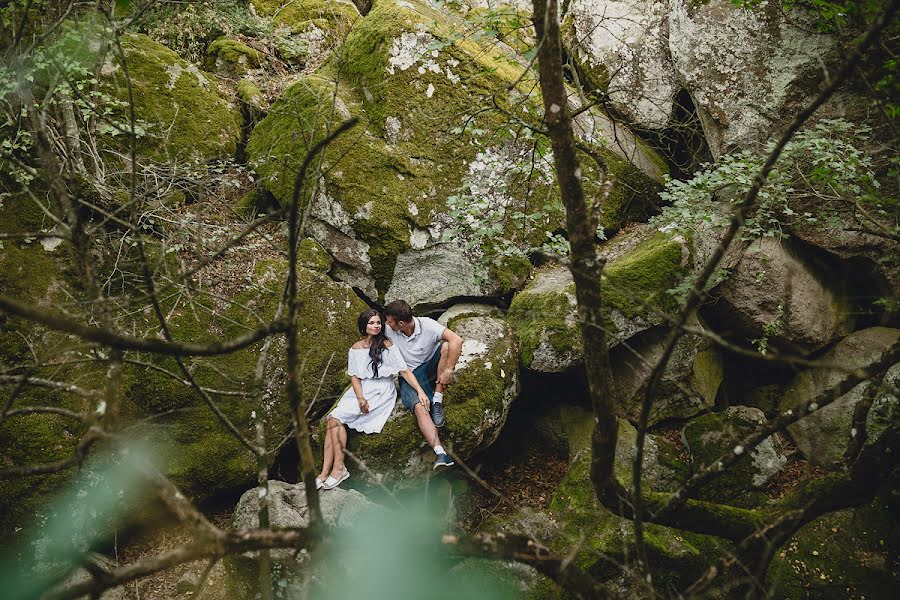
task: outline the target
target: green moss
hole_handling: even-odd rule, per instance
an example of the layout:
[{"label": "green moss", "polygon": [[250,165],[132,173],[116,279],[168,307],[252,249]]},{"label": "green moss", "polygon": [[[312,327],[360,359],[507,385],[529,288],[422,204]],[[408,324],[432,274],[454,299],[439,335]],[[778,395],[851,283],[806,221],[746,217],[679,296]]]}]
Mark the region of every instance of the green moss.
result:
[{"label": "green moss", "polygon": [[[617,573],[616,565],[627,562],[632,546],[634,533],[631,522],[615,515],[602,506],[596,498],[590,479],[590,434],[593,422],[589,412],[577,410],[564,410],[562,415],[570,443],[570,467],[551,498],[550,511],[560,526],[560,533],[550,543],[552,549],[565,554],[584,539],[584,543],[576,556],[576,563],[596,577],[611,577]],[[648,523],[645,528],[645,538],[655,585],[661,590],[672,586],[681,587],[693,581],[727,545],[714,537],[689,533]],[[630,474],[624,472],[630,462],[623,456],[616,464],[617,479],[630,479]],[[620,432],[624,428],[620,421]]]},{"label": "green moss", "polygon": [[[175,53],[144,35],[131,35],[122,37],[122,44],[128,63],[137,119],[148,124],[148,135],[139,139],[139,152],[156,159],[195,160],[207,160],[232,157],[236,151],[242,120],[239,112],[218,95],[215,81],[178,57]],[[127,87],[122,69],[117,66],[108,78],[112,93],[120,99],[127,100]]]},{"label": "green moss", "polygon": [[503,257],[498,264],[492,265],[489,271],[489,277],[493,280],[499,282],[501,293],[506,293],[518,289],[527,278],[532,270],[532,266],[529,260],[523,256],[513,256]]},{"label": "green moss", "polygon": [[262,93],[256,84],[252,81],[248,79],[241,79],[236,86],[236,92],[239,99],[245,104],[254,108],[259,108],[262,106],[264,98]]},{"label": "green moss", "polygon": [[312,238],[306,238],[298,245],[298,263],[311,270],[322,272],[327,272],[331,269],[332,263],[332,259],[321,245]]},{"label": "green moss", "polygon": [[550,292],[542,293],[533,293],[527,288],[514,297],[507,315],[507,320],[518,338],[519,344],[519,355],[522,367],[530,367],[534,359],[534,354],[544,339],[559,353],[580,352],[581,344],[581,335],[577,324],[566,319],[572,310],[571,303],[567,294]]},{"label": "green moss", "polygon": [[211,71],[223,66],[232,73],[240,75],[253,68],[258,68],[262,61],[262,53],[236,40],[224,37],[216,39],[209,47],[206,67]]},{"label": "green moss", "polygon": [[[187,493],[201,499],[240,485],[250,485],[255,479],[255,459],[232,437],[204,403],[189,387],[161,372],[137,366],[129,366],[125,384],[129,420],[155,416],[146,429],[169,453],[170,474]],[[367,307],[347,287],[335,283],[323,274],[300,267],[298,284],[300,334],[301,394],[313,405],[309,415],[314,417],[322,413],[345,383],[346,351],[357,338],[356,316]],[[280,300],[287,266],[283,260],[262,260],[255,263],[255,280],[232,298],[232,302],[223,306],[218,302],[196,298],[191,307],[173,307],[169,323],[174,339],[198,343],[213,339],[227,339],[243,334],[273,319]],[[259,350],[258,346],[218,357],[189,359],[187,363],[199,384],[213,389],[249,392],[253,390]],[[289,433],[292,420],[284,392],[284,339],[279,336],[274,338],[263,380],[267,391],[264,421],[270,443]],[[254,435],[252,413],[257,408],[249,397],[213,394],[218,407],[251,440]],[[153,357],[155,364],[181,376],[173,360]]]},{"label": "green moss", "polygon": [[620,259],[610,263],[604,272],[604,281],[603,288],[605,300],[629,318],[646,315],[648,311],[643,305],[645,304],[669,311],[677,309],[677,300],[665,292],[680,283],[688,271],[687,262],[683,254],[683,245],[671,236],[661,233],[657,233]]},{"label": "green moss", "polygon": [[900,551],[896,517],[891,514],[889,501],[881,496],[871,504],[852,510],[844,510],[826,515],[805,526],[775,554],[766,577],[773,597],[790,599],[823,598],[863,598],[875,600],[894,598],[896,582],[891,568]]},{"label": "green moss", "polygon": [[261,15],[274,17],[275,23],[290,27],[295,33],[304,31],[309,20],[324,21],[331,24],[326,30],[338,28],[340,32],[346,33],[353,24],[361,18],[357,6],[348,0],[253,0],[253,5]]},{"label": "green moss", "polygon": [[698,352],[694,360],[693,369],[693,383],[692,387],[700,393],[708,406],[714,405],[719,388],[724,378],[724,365],[723,358],[719,351],[713,348]]}]

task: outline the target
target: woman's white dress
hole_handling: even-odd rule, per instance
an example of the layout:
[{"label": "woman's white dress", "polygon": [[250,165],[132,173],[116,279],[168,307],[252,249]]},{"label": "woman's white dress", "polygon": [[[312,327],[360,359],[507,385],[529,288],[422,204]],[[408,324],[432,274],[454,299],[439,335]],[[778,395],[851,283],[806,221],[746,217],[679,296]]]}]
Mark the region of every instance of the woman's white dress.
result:
[{"label": "woman's white dress", "polygon": [[329,415],[353,429],[366,433],[377,433],[382,430],[396,403],[397,392],[392,376],[408,368],[395,344],[382,352],[382,363],[378,369],[378,378],[374,377],[368,348],[350,349],[348,353],[348,374],[360,378],[364,398],[368,404],[369,410],[368,414],[362,414],[352,386],[346,391]]}]

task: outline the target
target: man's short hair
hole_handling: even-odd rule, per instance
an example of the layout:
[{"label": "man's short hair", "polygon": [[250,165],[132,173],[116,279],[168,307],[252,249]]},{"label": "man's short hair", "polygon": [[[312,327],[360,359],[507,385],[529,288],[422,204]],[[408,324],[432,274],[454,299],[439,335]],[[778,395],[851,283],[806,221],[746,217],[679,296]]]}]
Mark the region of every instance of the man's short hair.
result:
[{"label": "man's short hair", "polygon": [[398,299],[387,304],[384,308],[384,315],[393,317],[397,321],[410,322],[413,318],[412,310],[408,303],[402,299]]}]

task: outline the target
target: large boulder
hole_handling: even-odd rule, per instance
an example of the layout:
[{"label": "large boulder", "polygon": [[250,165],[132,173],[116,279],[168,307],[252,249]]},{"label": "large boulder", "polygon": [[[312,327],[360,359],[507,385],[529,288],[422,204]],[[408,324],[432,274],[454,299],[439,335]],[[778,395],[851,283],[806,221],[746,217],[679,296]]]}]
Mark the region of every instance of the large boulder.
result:
[{"label": "large boulder", "polygon": [[[649,418],[649,425],[668,419],[686,419],[713,407],[724,376],[724,366],[722,354],[708,339],[697,335],[690,334],[682,337],[676,345],[661,379],[656,388]],[[650,375],[663,353],[667,329],[655,328],[630,338],[627,345],[616,346],[610,353],[610,357],[620,414],[635,422],[639,419],[641,405]]]},{"label": "large boulder", "polygon": [[774,555],[766,579],[772,598],[819,598],[823,599],[864,598],[871,600],[890,600],[895,596],[896,558],[900,552],[896,507],[883,493],[868,505],[827,514],[804,526]]},{"label": "large boulder", "polygon": [[822,61],[832,56],[836,45],[829,37],[817,33],[807,17],[799,10],[785,12],[777,3],[760,3],[751,7],[739,6],[726,0],[697,3],[686,0],[670,0],[668,46],[676,77],[689,92],[697,108],[713,156],[717,157],[735,147],[746,147],[766,140],[780,122],[817,93],[823,70]]},{"label": "large boulder", "polygon": [[[167,472],[185,492],[199,499],[209,498],[222,491],[244,487],[256,480],[256,459],[229,432],[191,388],[162,370],[178,374],[178,367],[171,358],[151,358],[155,369],[129,364],[125,377],[126,419],[149,420],[137,430],[155,439],[168,456]],[[345,371],[346,351],[359,336],[355,319],[366,306],[346,284],[335,282],[321,273],[301,267],[298,271],[298,283],[300,336],[301,392],[312,405],[310,415],[319,415],[348,384]],[[191,370],[200,385],[220,391],[211,394],[218,407],[244,435],[253,440],[256,419],[263,419],[271,446],[291,431],[293,421],[285,395],[285,347],[283,335],[275,337],[269,350],[263,380],[263,415],[247,394],[255,389],[255,375],[260,353],[259,345],[225,356],[189,360]],[[179,306],[170,315],[170,328],[175,339],[197,343],[217,337],[230,338],[245,333],[274,318],[281,297],[287,264],[281,260],[268,260],[255,263],[254,280],[223,304],[195,301],[194,309]],[[145,324],[149,333],[157,330],[152,322]]]},{"label": "large boulder", "polygon": [[[0,244],[0,289],[3,295],[46,311],[77,296],[77,287],[72,286],[72,250],[69,244],[59,244],[57,239],[49,238],[40,240],[3,240]],[[0,460],[5,466],[50,463],[70,458],[85,428],[80,422],[56,414],[7,416],[0,425]],[[0,479],[0,535],[11,536],[35,517],[76,469],[68,469],[41,477]],[[34,351],[44,357],[45,348],[69,346],[64,336],[55,334],[24,320],[0,314],[0,371],[15,375],[14,367],[34,363]],[[43,230],[46,217],[38,205],[25,195],[9,195],[0,202],[0,234],[16,234]],[[79,412],[91,407],[86,399],[42,387],[24,387],[10,408],[15,409],[24,406],[53,406]],[[32,371],[30,375],[64,380],[74,370],[58,367],[51,369]],[[95,390],[98,373],[81,367],[78,372],[82,379],[77,380],[80,387]],[[13,382],[5,382],[0,390],[7,400],[13,390]]]},{"label": "large boulder", "polygon": [[667,36],[669,13],[669,3],[650,0],[573,0],[568,6],[562,26],[566,46],[571,50],[585,80],[592,88],[606,90],[612,103],[629,121],[651,129],[662,129],[668,125],[672,116],[674,98],[679,89],[669,52]]},{"label": "large boulder", "polygon": [[[849,441],[855,404],[864,396],[870,383],[862,383],[827,406],[817,410],[788,427],[788,431],[805,458],[813,464],[827,466],[842,459]],[[847,368],[865,368],[882,358],[886,352],[900,341],[900,329],[875,327],[856,332],[843,339],[821,356],[822,363],[840,365]],[[806,403],[841,381],[845,376],[843,372],[822,367],[805,371],[796,376],[785,391],[778,407],[781,413]],[[873,441],[889,422],[897,417],[898,399],[887,393],[879,392],[867,418],[868,441]],[[900,362],[888,370],[886,377],[895,387],[900,377]]]},{"label": "large boulder", "polygon": [[[732,453],[743,454],[744,450],[737,442],[763,426],[767,421],[762,411],[752,407],[736,406],[719,413],[708,414],[692,420],[682,429],[682,435],[691,453],[692,469],[698,471],[710,465],[721,457]],[[742,506],[753,507],[766,502],[766,498],[759,492],[768,482],[787,462],[780,440],[774,436],[770,436],[740,459],[726,471],[710,483],[702,487],[698,494],[699,498]]]},{"label": "large boulder", "polygon": [[771,348],[807,353],[819,350],[852,330],[853,316],[850,302],[840,284],[812,259],[803,255],[788,242],[774,238],[757,238],[739,253],[734,253],[736,264],[732,263],[730,276],[719,289],[720,300],[709,308],[709,317],[721,325],[720,329],[733,332],[765,350]]},{"label": "large boulder", "polygon": [[820,34],[801,10],[784,11],[780,5],[769,3],[738,6],[727,0],[696,2],[685,0],[573,0],[567,7],[563,23],[564,41],[579,67],[579,72],[590,86],[607,92],[612,104],[631,122],[650,129],[663,129],[673,124],[674,102],[680,89],[686,89],[695,105],[714,158],[736,147],[752,146],[764,141],[779,122],[815,94],[826,62],[835,57],[836,44],[830,37]]},{"label": "large boulder", "polygon": [[[540,156],[532,175],[520,165],[529,164],[534,139],[510,138],[506,109],[531,120],[540,108],[533,74],[525,70],[527,62],[506,44],[491,45],[455,34],[465,26],[459,15],[415,1],[379,2],[350,32],[341,58],[289,88],[251,134],[247,152],[262,177],[263,184],[282,204],[292,197],[295,174],[307,150],[324,135],[327,124],[356,115],[362,123],[332,144],[324,154],[323,177],[302,197],[313,202],[310,232],[336,258],[335,274],[372,298],[391,299],[403,295],[416,307],[444,306],[452,298],[506,293],[516,288],[530,269],[521,256],[510,259],[491,247],[493,235],[485,239],[490,266],[480,267],[485,255],[450,233],[448,198],[467,199],[491,206],[476,217],[481,220],[522,210],[546,212],[547,219],[529,222],[526,234],[530,244],[539,244],[563,222],[549,158]],[[604,217],[604,226],[617,227],[637,208],[653,203],[661,179],[660,160],[629,132],[592,107],[582,114],[583,135],[607,160],[618,181]],[[585,159],[584,180],[589,192],[600,190],[595,167]],[[498,226],[521,236],[520,221],[501,220]],[[494,99],[501,111],[477,111],[472,106]],[[614,136],[623,143],[601,146]]]},{"label": "large boulder", "polygon": [[[502,319],[488,316],[463,316],[450,322],[450,327],[463,338],[463,352],[457,364],[453,384],[445,394],[446,425],[440,430],[441,442],[463,460],[494,443],[506,420],[510,405],[519,393],[519,374],[512,336]],[[425,442],[415,420],[399,400],[382,433],[372,435],[352,434],[347,447],[367,465],[368,474],[358,470],[360,475],[397,483],[430,471],[435,455]]]},{"label": "large boulder", "polygon": [[[691,242],[680,235],[666,234],[649,227],[635,229],[613,239],[601,251],[609,260],[603,274],[602,285],[608,316],[606,323],[609,343],[612,347],[642,331],[661,324],[665,320],[662,311],[675,309],[675,299],[667,291],[679,285],[690,268]],[[513,298],[507,317],[520,343],[519,354],[522,367],[541,372],[562,372],[581,364],[584,359],[572,278],[568,268],[560,265],[550,265],[539,270],[529,284]]]},{"label": "large boulder", "polygon": [[[632,522],[610,511],[598,502],[590,478],[590,432],[594,422],[593,415],[588,411],[573,410],[567,419],[569,436],[569,468],[553,495],[549,511],[558,526],[557,534],[550,539],[551,548],[567,555],[573,547],[579,548],[574,562],[595,576],[602,578],[620,577],[621,571],[615,565],[627,564],[629,548],[634,536]],[[645,537],[654,584],[662,589],[671,586],[679,588],[693,581],[728,546],[714,537],[690,533],[651,524],[645,524]],[[645,449],[646,485],[653,490],[672,490],[687,474],[683,464],[679,467],[665,455],[666,442],[651,436]],[[616,478],[625,486],[630,486],[635,439],[634,430],[624,420],[620,420],[615,465]],[[634,582],[619,578],[610,582],[623,590],[634,589]]]},{"label": "large boulder", "polygon": [[[242,118],[239,110],[228,102],[218,91],[216,80],[193,64],[184,61],[173,51],[144,35],[136,34],[122,37],[121,42],[127,64],[134,102],[137,125],[147,131],[138,139],[138,151],[143,155],[159,160],[185,162],[203,162],[234,157],[241,135]],[[111,93],[120,100],[128,100],[128,89],[124,71],[113,53],[109,53],[101,71]]]},{"label": "large boulder", "polygon": [[[303,527],[309,525],[309,513],[304,484],[291,484],[272,479],[268,483],[268,497],[270,526],[274,528]],[[346,528],[355,525],[364,515],[383,510],[357,491],[337,488],[324,493],[319,493],[319,500],[324,522],[331,527]],[[308,586],[308,579],[305,575],[305,568],[309,562],[309,554],[288,549],[271,551],[273,571],[277,580],[277,598],[291,598],[304,593]],[[225,561],[225,569],[229,586],[234,597],[249,598],[258,592],[259,569],[257,559],[258,551],[229,556]],[[259,527],[259,488],[252,488],[242,495],[232,516],[231,529],[237,531]]]}]

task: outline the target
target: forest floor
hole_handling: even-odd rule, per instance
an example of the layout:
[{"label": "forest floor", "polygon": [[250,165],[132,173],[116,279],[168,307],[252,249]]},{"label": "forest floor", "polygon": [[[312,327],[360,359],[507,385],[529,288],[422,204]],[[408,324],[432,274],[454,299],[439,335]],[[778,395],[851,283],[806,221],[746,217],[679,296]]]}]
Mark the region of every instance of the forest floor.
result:
[{"label": "forest floor", "polygon": [[[466,491],[458,496],[454,505],[456,513],[454,526],[458,531],[475,532],[489,519],[508,515],[523,507],[546,511],[549,506],[553,493],[569,466],[566,457],[532,446],[527,453],[488,453],[472,461],[467,465],[478,477],[465,476],[463,468],[456,471],[455,476],[468,480]],[[230,597],[224,569],[221,562],[213,566],[199,596],[194,596],[188,582],[195,581],[206,565],[200,562],[179,566],[168,571],[128,584],[120,594],[108,598],[135,600],[162,600],[176,598],[196,598],[204,600],[225,600]],[[192,539],[177,527],[156,530],[152,537],[131,539],[119,555],[119,560],[124,564],[170,550]],[[792,456],[784,467],[770,482],[764,491],[770,498],[777,499],[792,490],[801,479],[819,474],[816,468],[797,458],[800,453],[791,453],[792,448],[785,448]],[[227,528],[232,512],[232,505],[209,508],[205,511],[209,519],[218,527]],[[676,443],[677,436],[665,436]]]}]

